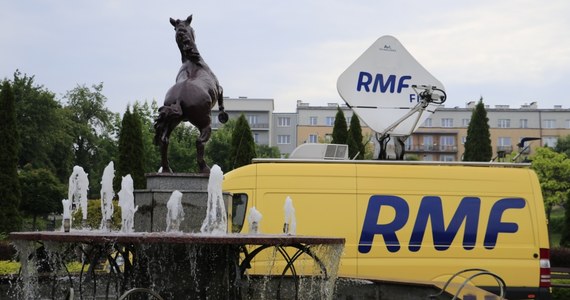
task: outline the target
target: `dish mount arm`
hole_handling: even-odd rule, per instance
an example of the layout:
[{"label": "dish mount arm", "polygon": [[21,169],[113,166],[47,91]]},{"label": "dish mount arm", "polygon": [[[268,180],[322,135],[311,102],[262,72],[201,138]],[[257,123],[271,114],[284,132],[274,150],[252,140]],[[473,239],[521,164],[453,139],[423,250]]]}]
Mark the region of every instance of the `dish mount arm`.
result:
[{"label": "dish mount arm", "polygon": [[[378,157],[378,160],[384,160],[387,158],[386,151],[387,145],[390,140],[390,132],[395,128],[415,114],[417,114],[411,130],[408,135],[396,137],[396,160],[403,160],[405,150],[404,143],[407,137],[412,134],[425,110],[431,103],[440,105],[446,101],[447,96],[444,90],[430,85],[413,85],[411,86],[419,97],[419,102],[403,116],[389,126],[381,133],[377,132],[375,133],[375,137],[380,145],[380,149]],[[418,90],[422,90],[419,93]]]}]

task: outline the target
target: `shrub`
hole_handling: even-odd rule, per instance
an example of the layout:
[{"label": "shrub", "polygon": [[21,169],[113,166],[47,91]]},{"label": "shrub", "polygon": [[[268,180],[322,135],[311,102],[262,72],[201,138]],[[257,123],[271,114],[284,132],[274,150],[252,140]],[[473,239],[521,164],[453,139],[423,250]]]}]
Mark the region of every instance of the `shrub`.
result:
[{"label": "shrub", "polygon": [[[88,200],[87,226],[92,229],[99,229],[101,224],[102,215],[101,210],[101,203],[100,199],[96,199],[92,200]],[[114,210],[112,220],[112,230],[120,230],[121,226],[121,209],[118,205],[118,201],[113,201]],[[79,208],[73,215],[73,220],[72,224],[73,228],[81,229],[82,225],[82,213]]]},{"label": "shrub", "polygon": [[558,267],[570,267],[570,248],[558,247],[554,247],[550,249],[550,258],[551,266]]},{"label": "shrub", "polygon": [[9,241],[0,241],[0,260],[12,260],[15,256],[16,252],[15,248],[11,245]]}]

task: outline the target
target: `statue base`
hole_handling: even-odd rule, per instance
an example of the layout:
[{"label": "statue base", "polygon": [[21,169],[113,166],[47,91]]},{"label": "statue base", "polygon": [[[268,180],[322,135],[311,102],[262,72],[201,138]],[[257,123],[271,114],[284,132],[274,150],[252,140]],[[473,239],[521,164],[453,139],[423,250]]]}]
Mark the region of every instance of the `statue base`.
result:
[{"label": "statue base", "polygon": [[[135,206],[139,205],[134,218],[134,232],[163,232],[167,230],[166,218],[168,210],[166,205],[172,193],[177,190],[183,194],[182,200],[182,204],[184,211],[184,220],[181,221],[179,230],[182,232],[193,233],[199,232],[206,215],[208,199],[208,189],[209,175],[197,173],[150,173],[145,174],[147,181],[147,189],[134,191],[134,198]],[[226,211],[232,213],[231,196],[228,192],[223,194]],[[228,224],[231,224],[231,218],[228,218]]]}]

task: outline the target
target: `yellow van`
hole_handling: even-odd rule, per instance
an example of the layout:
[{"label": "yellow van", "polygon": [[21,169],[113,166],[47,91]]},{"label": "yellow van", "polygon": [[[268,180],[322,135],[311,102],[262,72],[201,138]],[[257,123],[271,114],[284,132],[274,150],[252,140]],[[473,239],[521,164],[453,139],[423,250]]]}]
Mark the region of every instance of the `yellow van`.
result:
[{"label": "yellow van", "polygon": [[[249,229],[244,221],[250,208],[255,207],[263,216],[260,226],[261,233],[273,234],[282,233],[284,216],[283,207],[286,197],[292,198],[295,207],[298,235],[310,235],[344,237],[346,241],[345,250],[340,263],[339,276],[364,279],[385,280],[445,282],[456,273],[473,268],[484,269],[499,276],[506,283],[507,299],[549,299],[550,281],[549,245],[543,200],[537,176],[527,165],[503,163],[426,162],[283,159],[279,160],[257,159],[251,164],[226,173],[222,188],[233,195],[233,231],[247,233]],[[473,279],[473,284],[497,293],[497,283],[493,278],[482,276]]]}]

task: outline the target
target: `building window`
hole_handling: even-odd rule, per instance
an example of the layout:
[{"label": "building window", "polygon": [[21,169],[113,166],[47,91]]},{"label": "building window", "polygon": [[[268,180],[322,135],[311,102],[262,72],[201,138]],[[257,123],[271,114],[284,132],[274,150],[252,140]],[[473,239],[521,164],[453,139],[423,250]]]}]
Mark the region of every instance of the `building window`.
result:
[{"label": "building window", "polygon": [[444,151],[448,151],[456,149],[455,142],[455,137],[453,136],[440,136],[440,150]]},{"label": "building window", "polygon": [[565,121],[566,125],[566,128],[569,129],[570,129],[570,119],[569,119]]},{"label": "building window", "polygon": [[253,133],[253,137],[254,141],[256,144],[259,143],[259,133]]},{"label": "building window", "polygon": [[425,161],[433,161],[433,155],[431,154],[424,154],[422,160]]},{"label": "building window", "polygon": [[308,142],[311,143],[318,143],[318,136],[315,134],[310,134],[309,137]]},{"label": "building window", "polygon": [[497,151],[503,151],[507,153],[511,153],[512,151],[511,137],[498,137],[497,146]]},{"label": "building window", "polygon": [[315,116],[310,116],[309,119],[309,125],[317,125],[317,117]]},{"label": "building window", "polygon": [[277,138],[277,143],[280,144],[290,144],[290,135],[278,135]]},{"label": "building window", "polygon": [[434,150],[433,149],[433,136],[429,135],[424,135],[423,138],[423,145],[422,143],[423,150],[428,151]]},{"label": "building window", "polygon": [[554,119],[547,119],[543,120],[543,128],[556,128],[556,120]]},{"label": "building window", "polygon": [[249,125],[253,125],[257,124],[257,115],[247,115],[247,118]]},{"label": "building window", "polygon": [[412,137],[408,137],[405,141],[404,143],[405,145],[405,150],[408,151],[412,149],[413,145]]},{"label": "building window", "polygon": [[428,118],[424,121],[424,125],[422,126],[427,127],[432,127],[432,118]]},{"label": "building window", "polygon": [[462,136],[461,139],[461,144],[465,144],[466,140],[466,136]]},{"label": "building window", "polygon": [[551,136],[549,137],[544,137],[542,138],[543,146],[547,146],[552,148],[556,146],[558,138],[557,136]]},{"label": "building window", "polygon": [[455,161],[455,156],[453,155],[440,155],[440,161],[444,161],[446,162],[451,161]]},{"label": "building window", "polygon": [[441,127],[453,127],[453,119],[451,118],[442,118],[441,121]]},{"label": "building window", "polygon": [[503,146],[511,146],[511,137],[499,137],[498,140],[498,146],[502,147]]},{"label": "building window", "polygon": [[334,126],[335,118],[336,117],[331,117],[329,116],[328,118],[327,116],[325,121],[327,126]]},{"label": "building window", "polygon": [[498,122],[498,128],[510,128],[510,119],[499,119]]},{"label": "building window", "polygon": [[464,127],[468,127],[470,122],[470,119],[466,118],[462,119],[462,126]]},{"label": "building window", "polygon": [[290,117],[278,117],[278,126],[281,127],[291,127],[290,120],[291,122]]},{"label": "building window", "polygon": [[528,119],[520,119],[520,128],[528,128]]}]

